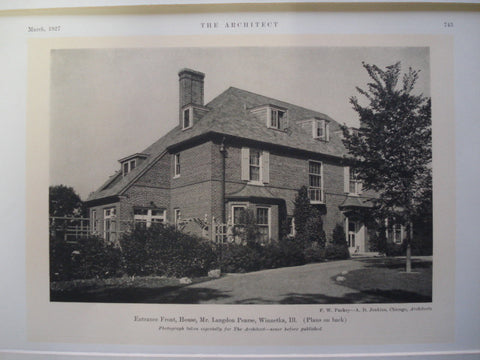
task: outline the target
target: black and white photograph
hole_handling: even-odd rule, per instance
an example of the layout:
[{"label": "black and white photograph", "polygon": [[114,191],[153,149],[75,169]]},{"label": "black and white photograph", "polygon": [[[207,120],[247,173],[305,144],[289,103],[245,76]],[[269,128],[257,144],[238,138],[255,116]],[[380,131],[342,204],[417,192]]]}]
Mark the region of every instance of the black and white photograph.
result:
[{"label": "black and white photograph", "polygon": [[317,46],[226,47],[72,48],[50,50],[49,198],[49,272],[50,302],[171,304],[369,304],[432,303],[433,237],[432,158],[432,132],[430,48],[426,46],[365,46],[351,47]]}]

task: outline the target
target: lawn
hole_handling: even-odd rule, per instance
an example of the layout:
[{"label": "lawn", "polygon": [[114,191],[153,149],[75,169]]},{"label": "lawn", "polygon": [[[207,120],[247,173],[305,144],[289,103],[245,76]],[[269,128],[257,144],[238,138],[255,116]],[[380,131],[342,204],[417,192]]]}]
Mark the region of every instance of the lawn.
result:
[{"label": "lawn", "polygon": [[[179,279],[156,276],[130,277],[124,277],[119,278],[79,280],[52,282],[50,288],[50,301],[73,302],[97,302],[120,303],[150,303],[149,299],[164,294],[171,293],[186,286],[186,284],[182,284]],[[210,280],[212,279],[208,277],[191,278],[193,284]]]},{"label": "lawn", "polygon": [[[358,260],[364,263],[366,267],[362,269],[352,271],[344,275],[345,280],[341,282],[341,285],[357,290],[375,300],[373,302],[432,302],[432,260],[412,259],[412,273],[405,273],[405,258],[374,258],[370,259]],[[337,277],[332,278],[336,281]]]}]

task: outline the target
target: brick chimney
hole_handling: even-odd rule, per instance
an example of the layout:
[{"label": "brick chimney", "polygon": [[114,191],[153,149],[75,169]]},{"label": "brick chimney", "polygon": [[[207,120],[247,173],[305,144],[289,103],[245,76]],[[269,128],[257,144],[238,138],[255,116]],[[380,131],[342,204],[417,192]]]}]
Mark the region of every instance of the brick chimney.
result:
[{"label": "brick chimney", "polygon": [[205,74],[200,72],[189,69],[183,69],[178,73],[179,79],[179,89],[180,109],[187,105],[195,105],[204,106],[204,80]]}]

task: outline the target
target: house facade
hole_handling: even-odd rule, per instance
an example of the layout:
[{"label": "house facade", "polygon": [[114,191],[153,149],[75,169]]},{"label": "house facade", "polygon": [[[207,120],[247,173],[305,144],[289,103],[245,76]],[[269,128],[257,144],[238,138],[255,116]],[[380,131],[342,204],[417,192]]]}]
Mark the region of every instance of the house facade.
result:
[{"label": "house facade", "polygon": [[184,69],[179,72],[179,122],[175,128],[143,151],[118,160],[121,168],[88,198],[92,231],[103,236],[107,241],[116,241],[120,233],[136,223],[149,227],[154,222],[177,224],[188,219],[187,231],[202,235],[202,229],[198,225],[202,220],[215,218],[220,223],[238,224],[243,210],[249,209],[254,214],[262,239],[276,241],[282,236],[282,229],[293,232],[294,224],[293,214],[295,197],[302,186],[307,186],[310,202],[320,210],[327,239],[331,239],[333,229],[338,223],[344,227],[351,252],[369,252],[369,230],[365,215],[371,207],[370,200],[374,194],[365,193],[346,159],[347,152],[342,142],[342,132],[338,123],[327,115],[268,97],[231,87],[204,105],[204,74],[190,69]]}]

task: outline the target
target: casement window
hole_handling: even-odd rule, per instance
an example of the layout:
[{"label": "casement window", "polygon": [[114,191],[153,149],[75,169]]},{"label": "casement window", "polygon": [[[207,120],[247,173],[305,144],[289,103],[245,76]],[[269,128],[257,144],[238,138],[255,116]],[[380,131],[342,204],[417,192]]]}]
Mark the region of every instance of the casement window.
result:
[{"label": "casement window", "polygon": [[259,240],[262,242],[266,242],[269,240],[270,236],[270,209],[267,207],[257,207],[256,210],[256,220],[259,233]]},{"label": "casement window", "polygon": [[91,230],[92,234],[96,234],[98,230],[98,223],[97,216],[97,212],[95,209],[91,211]]},{"label": "casement window", "polygon": [[135,169],[136,165],[136,161],[134,158],[133,160],[127,161],[123,163],[123,176],[125,176],[134,169]]},{"label": "casement window", "polygon": [[312,126],[313,138],[326,141],[329,141],[329,129],[328,122],[325,120],[315,120],[312,122]]},{"label": "casement window", "polygon": [[344,192],[349,194],[352,195],[358,195],[362,193],[362,182],[358,178],[357,172],[352,168],[348,166],[344,166]]},{"label": "casement window", "polygon": [[166,223],[166,210],[161,209],[134,208],[134,222],[136,227],[144,228],[148,228],[154,223]]},{"label": "casement window", "polygon": [[241,151],[241,179],[249,181],[249,183],[258,185],[269,182],[269,152],[244,147]]},{"label": "casement window", "polygon": [[286,111],[284,110],[277,109],[273,108],[270,108],[269,110],[268,123],[268,127],[280,130],[284,129],[286,126],[285,121],[286,123]]},{"label": "casement window", "polygon": [[308,190],[309,196],[311,203],[324,203],[323,186],[323,168],[321,162],[313,161],[308,161],[309,171],[309,186]]},{"label": "casement window", "polygon": [[181,173],[181,172],[180,154],[181,153],[178,153],[174,155],[174,177],[179,177]]},{"label": "casement window", "polygon": [[114,241],[114,239],[116,232],[116,209],[115,207],[111,207],[109,208],[105,208],[104,211],[104,238],[106,242],[110,242]]},{"label": "casement window", "polygon": [[193,124],[193,109],[192,107],[188,107],[182,110],[182,129],[185,130],[191,128]]}]

